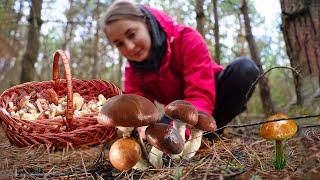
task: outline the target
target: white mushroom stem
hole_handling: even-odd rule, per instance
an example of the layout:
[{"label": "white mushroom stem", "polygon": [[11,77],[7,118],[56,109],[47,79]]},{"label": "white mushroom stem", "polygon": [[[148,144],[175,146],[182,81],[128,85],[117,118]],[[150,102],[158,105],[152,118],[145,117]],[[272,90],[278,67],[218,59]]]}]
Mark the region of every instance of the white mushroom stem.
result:
[{"label": "white mushroom stem", "polygon": [[197,129],[191,129],[191,134],[188,141],[186,143],[184,147],[184,149],[182,153],[183,158],[188,159],[192,158],[196,153],[199,149],[201,145],[202,135],[204,131]]},{"label": "white mushroom stem", "polygon": [[149,155],[149,162],[156,168],[162,168],[163,162],[162,158],[163,154],[163,152],[158,149],[154,147],[152,147],[150,152]]},{"label": "white mushroom stem", "polygon": [[132,168],[138,170],[147,170],[148,169],[148,165],[146,161],[144,159],[140,159]]},{"label": "white mushroom stem", "polygon": [[118,130],[121,132],[123,137],[130,137],[131,135],[131,133],[134,129],[134,127],[123,127],[117,126]]},{"label": "white mushroom stem", "polygon": [[[179,134],[182,138],[185,143],[185,135],[186,127],[186,123],[183,122],[179,120],[174,120],[173,123],[173,127],[177,130]],[[179,153],[181,154],[171,155],[172,159],[177,160],[181,159],[182,153],[183,152]]]},{"label": "white mushroom stem", "polygon": [[185,143],[185,137],[186,123],[183,122],[179,120],[174,120],[173,122],[173,126],[178,132],[183,139]]}]

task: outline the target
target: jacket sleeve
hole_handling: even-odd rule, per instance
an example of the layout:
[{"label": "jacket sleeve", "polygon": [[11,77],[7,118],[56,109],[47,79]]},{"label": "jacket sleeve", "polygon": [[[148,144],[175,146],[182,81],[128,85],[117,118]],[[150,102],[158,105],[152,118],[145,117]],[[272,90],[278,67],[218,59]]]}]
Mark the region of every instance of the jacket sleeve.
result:
[{"label": "jacket sleeve", "polygon": [[129,93],[139,95],[144,97],[148,99],[152,102],[154,102],[154,99],[150,93],[146,92],[146,88],[143,83],[143,76],[141,72],[137,72],[132,69],[128,64],[125,69],[124,89],[124,93],[128,94]]},{"label": "jacket sleeve", "polygon": [[[197,31],[190,28],[186,28],[183,35],[180,43],[181,47],[181,52],[183,60],[183,75],[185,83],[184,96],[184,100],[192,103],[199,111],[203,111],[207,113],[212,114],[214,108],[216,96],[215,77],[213,69],[221,69],[222,67],[214,62],[211,57],[208,49],[203,38]],[[217,65],[219,67],[213,67]]]}]

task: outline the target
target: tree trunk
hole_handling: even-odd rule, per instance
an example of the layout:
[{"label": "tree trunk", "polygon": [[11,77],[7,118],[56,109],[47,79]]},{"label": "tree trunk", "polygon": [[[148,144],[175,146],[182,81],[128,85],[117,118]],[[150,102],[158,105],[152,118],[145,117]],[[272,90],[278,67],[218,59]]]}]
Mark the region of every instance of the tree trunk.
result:
[{"label": "tree trunk", "polygon": [[196,14],[197,28],[198,32],[204,37],[205,33],[204,29],[205,19],[204,11],[203,7],[204,3],[204,0],[196,0]]},{"label": "tree trunk", "polygon": [[299,105],[303,105],[306,99],[313,96],[318,91],[319,94],[320,68],[320,24],[319,20],[320,14],[320,4],[315,0],[280,0],[282,14],[281,15],[282,23],[281,27],[285,41],[287,53],[290,60],[291,66],[301,72],[300,76],[293,74],[296,91],[296,103]]},{"label": "tree trunk", "polygon": [[93,12],[93,20],[94,18],[97,22],[97,24],[96,31],[94,36],[93,49],[92,51],[93,55],[93,62],[92,73],[92,78],[95,79],[97,78],[97,74],[99,73],[98,66],[98,58],[99,40],[99,35],[100,29],[99,16],[100,12],[99,11],[99,4],[100,4],[99,0],[97,0],[96,5],[96,7],[94,11]]},{"label": "tree trunk", "polygon": [[[64,29],[64,41],[61,48],[69,54],[70,66],[72,63],[71,57],[73,57],[72,52],[71,44],[73,36],[73,31],[75,27],[75,24],[71,21],[73,21],[74,13],[74,0],[69,0],[69,7],[66,12],[67,23]],[[63,63],[59,63],[59,72],[60,78],[64,73],[64,67]],[[72,69],[72,66],[71,67]]]},{"label": "tree trunk", "polygon": [[244,22],[243,21],[241,17],[241,13],[240,12],[237,14],[237,18],[239,23],[239,29],[237,37],[237,43],[238,47],[236,52],[235,52],[237,56],[247,56],[248,54],[248,52],[247,52],[245,47],[246,39],[244,30],[243,25]]},{"label": "tree trunk", "polygon": [[[256,44],[252,33],[248,11],[248,8],[246,0],[242,0],[242,5],[241,9],[244,19],[245,26],[246,38],[248,42],[249,47],[252,58],[254,60],[258,67],[261,73],[264,71],[262,67],[261,60],[259,56]],[[260,95],[263,107],[264,114],[267,116],[275,113],[274,106],[271,98],[270,91],[267,78],[264,75],[259,81],[259,83]]]},{"label": "tree trunk", "polygon": [[215,59],[218,64],[220,64],[220,41],[219,24],[219,20],[217,8],[217,2],[218,4],[217,0],[212,0],[213,7],[214,23],[214,31],[215,47]]},{"label": "tree trunk", "polygon": [[42,22],[41,20],[41,16],[42,0],[32,0],[32,5],[31,5],[29,21],[28,33],[28,37],[27,48],[25,53],[23,57],[22,66],[22,72],[20,77],[20,81],[21,83],[31,81],[34,81],[35,69],[34,65],[37,60],[39,48],[39,46],[40,38],[39,40],[41,26]]}]

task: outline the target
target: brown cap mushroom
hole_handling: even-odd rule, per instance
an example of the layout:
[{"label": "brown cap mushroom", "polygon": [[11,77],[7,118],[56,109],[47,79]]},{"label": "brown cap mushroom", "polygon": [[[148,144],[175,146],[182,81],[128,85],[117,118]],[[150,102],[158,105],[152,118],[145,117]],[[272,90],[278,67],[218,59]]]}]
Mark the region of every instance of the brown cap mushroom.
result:
[{"label": "brown cap mushroom", "polygon": [[162,161],[162,157],[163,153],[170,154],[178,154],[182,152],[184,145],[184,141],[183,139],[177,131],[177,130],[170,126],[171,125],[161,123],[158,123],[151,125],[145,130],[147,141],[153,146],[149,154],[149,161],[153,166],[157,168],[161,168],[163,163]]},{"label": "brown cap mushroom", "polygon": [[138,95],[132,94],[124,94],[116,96],[109,99],[103,106],[98,115],[98,122],[105,125],[113,127],[117,127],[123,134],[123,136],[129,136],[134,128],[135,127],[139,127],[144,126],[155,123],[159,118],[158,114],[157,109],[153,103],[146,98]]},{"label": "brown cap mushroom", "polygon": [[167,105],[164,110],[166,115],[170,118],[174,120],[179,120],[185,122],[185,123],[193,126],[197,124],[198,118],[198,112],[194,106],[189,102],[182,100],[175,100]]},{"label": "brown cap mushroom", "polygon": [[102,108],[98,115],[98,119],[99,123],[104,124],[110,126],[133,127],[145,126],[156,122],[159,118],[157,110],[154,104],[150,101],[144,97],[133,94],[121,94],[123,95],[114,96],[109,99]]},{"label": "brown cap mushroom", "polygon": [[[197,124],[198,120],[198,112],[194,106],[189,102],[182,100],[175,100],[167,105],[164,109],[166,117],[167,116],[173,120],[173,126],[178,132],[185,142],[185,135],[186,125],[193,126]],[[177,160],[180,159],[180,155],[173,155],[172,158]]]},{"label": "brown cap mushroom", "polygon": [[215,119],[210,115],[204,112],[200,111],[198,113],[198,122],[195,127],[196,128],[200,130],[213,132],[216,131],[217,127]]},{"label": "brown cap mushroom", "polygon": [[184,142],[182,138],[178,133],[176,129],[167,124],[161,123],[157,123],[147,127],[146,132],[146,137],[148,142],[153,146],[165,153],[170,154],[178,154],[182,152],[184,146]]},{"label": "brown cap mushroom", "polygon": [[141,149],[139,144],[132,138],[121,138],[114,142],[110,148],[109,154],[109,158],[112,165],[116,168],[121,171],[127,171],[131,169],[141,158]]},{"label": "brown cap mushroom", "polygon": [[201,111],[199,112],[198,113],[198,122],[195,127],[191,127],[191,136],[190,136],[188,141],[185,145],[182,155],[184,158],[189,159],[193,157],[199,149],[201,145],[202,135],[203,135],[203,131],[209,131],[214,132],[217,128],[215,120],[211,115]]}]

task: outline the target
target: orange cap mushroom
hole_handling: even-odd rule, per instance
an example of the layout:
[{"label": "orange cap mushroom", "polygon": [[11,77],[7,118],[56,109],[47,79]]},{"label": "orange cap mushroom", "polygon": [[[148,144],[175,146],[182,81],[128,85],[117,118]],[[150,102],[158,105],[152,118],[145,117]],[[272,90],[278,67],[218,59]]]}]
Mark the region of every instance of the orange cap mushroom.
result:
[{"label": "orange cap mushroom", "polygon": [[283,145],[282,141],[286,139],[288,139],[294,136],[297,131],[298,128],[296,122],[288,117],[287,115],[280,113],[279,113],[269,117],[267,120],[270,121],[278,119],[286,119],[284,120],[271,122],[261,125],[260,130],[260,135],[264,138],[268,140],[274,140],[276,141],[275,152],[275,158],[274,165],[277,170],[280,170],[284,168],[286,164],[286,160],[285,156],[283,152]]},{"label": "orange cap mushroom", "polygon": [[266,123],[260,126],[260,135],[264,138],[270,140],[283,140],[288,139],[294,136],[297,131],[298,128],[296,122],[286,115],[281,113],[279,113],[269,117],[267,120],[270,121],[278,119],[290,119],[288,120],[278,121]]}]

